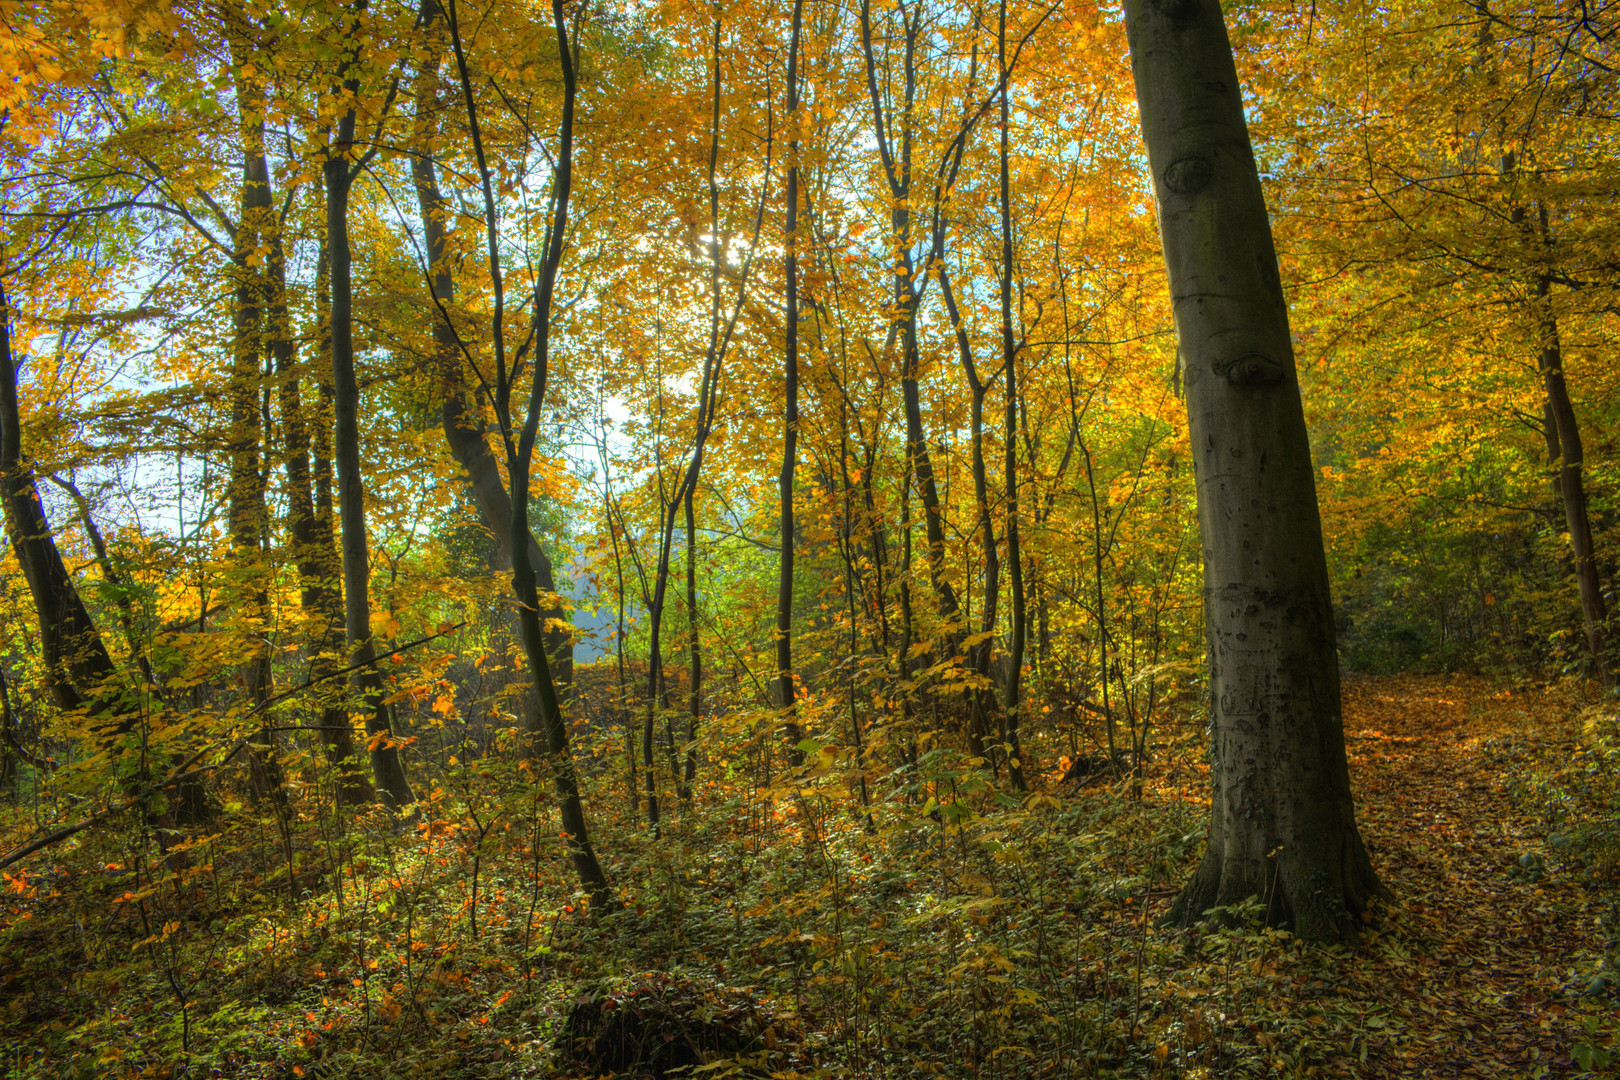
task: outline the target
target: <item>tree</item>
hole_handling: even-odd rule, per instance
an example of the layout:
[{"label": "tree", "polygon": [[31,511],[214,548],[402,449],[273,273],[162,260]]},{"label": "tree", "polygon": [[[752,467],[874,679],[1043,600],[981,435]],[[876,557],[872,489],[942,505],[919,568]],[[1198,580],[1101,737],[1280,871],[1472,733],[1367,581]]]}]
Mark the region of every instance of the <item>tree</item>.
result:
[{"label": "tree", "polygon": [[[794,492],[799,420],[799,260],[800,143],[799,86],[803,0],[793,0],[787,63],[787,123],[790,130],[785,195],[784,247],[785,329],[783,380],[783,451],[779,477],[780,554],[775,629],[778,703],[792,718],[795,700],[791,641],[794,591],[795,521]],[[797,725],[790,719],[790,739],[798,734]]]},{"label": "tree", "polygon": [[111,746],[134,727],[138,714],[116,686],[117,669],[64,562],[39,495],[34,469],[23,451],[18,396],[18,367],[12,345],[13,312],[4,286],[0,284],[0,466],[7,533],[35,604],[49,689],[58,706],[64,710],[86,709],[104,745]]},{"label": "tree", "polygon": [[1008,21],[1007,0],[999,0],[997,31],[998,66],[1002,87],[1000,98],[998,203],[1001,231],[1001,268],[999,276],[1002,358],[1005,377],[1003,482],[1006,513],[1006,537],[1011,589],[1007,671],[1001,739],[1007,750],[1010,774],[1017,788],[1026,789],[1019,730],[1022,673],[1027,635],[1027,611],[1020,537],[1017,463],[1018,403],[1017,364],[1024,342],[1015,340],[1013,311],[1014,301],[1014,253],[1009,166],[1010,99],[1013,74],[1008,53]]},{"label": "tree", "polygon": [[[1615,302],[1616,156],[1612,121],[1620,85],[1609,22],[1577,0],[1457,0],[1368,6],[1334,1],[1296,12],[1266,11],[1246,37],[1264,86],[1256,138],[1279,199],[1279,236],[1312,270],[1298,292],[1302,333],[1341,342],[1337,379],[1360,401],[1336,423],[1344,442],[1384,442],[1390,467],[1408,470],[1398,483],[1425,544],[1445,533],[1436,523],[1467,514],[1471,533],[1512,531],[1566,539],[1535,545],[1551,566],[1528,566],[1538,583],[1553,575],[1571,578],[1591,673],[1611,678],[1604,579],[1613,575],[1612,536],[1605,536],[1606,401],[1614,399],[1606,354]],[[1452,657],[1469,636],[1545,655],[1575,622],[1570,616],[1537,619],[1534,633],[1515,632],[1500,620],[1511,605],[1475,602],[1463,613],[1431,574],[1423,579],[1426,612]],[[1359,417],[1383,417],[1356,385],[1371,364],[1394,375],[1370,384],[1403,409],[1437,390],[1427,423],[1354,428]],[[1486,489],[1457,492],[1458,467],[1473,457]],[[1483,577],[1521,576],[1497,542]],[[1526,490],[1512,471],[1532,460],[1553,479]],[[1447,435],[1472,429],[1474,435],[1447,446]],[[1384,614],[1388,596],[1367,605]],[[1482,464],[1476,447],[1497,458]]]},{"label": "tree", "polygon": [[[470,344],[452,321],[456,316],[456,296],[449,224],[451,208],[439,185],[435,143],[441,66],[445,45],[438,38],[445,20],[442,5],[431,0],[421,7],[421,21],[430,38],[430,52],[416,76],[415,107],[415,145],[410,156],[410,170],[422,228],[423,253],[432,305],[428,313],[432,328],[441,422],[447,447],[466,476],[467,490],[495,544],[492,559],[495,570],[511,572],[512,507],[496,458],[489,445],[485,422],[466,380],[464,355]],[[542,612],[546,649],[560,694],[566,698],[573,674],[572,636],[556,587],[552,561],[531,535],[527,548],[545,606]],[[536,733],[534,746],[543,743],[542,723],[532,709],[536,700],[532,694],[523,694],[523,703],[530,708],[525,727]]]},{"label": "tree", "polygon": [[[246,624],[244,637],[252,643],[242,672],[248,698],[255,711],[261,710],[272,694],[269,594],[263,547],[268,529],[265,489],[268,470],[261,468],[264,438],[260,398],[267,339],[266,324],[270,279],[255,265],[261,240],[277,231],[265,147],[266,90],[261,74],[263,59],[255,49],[254,25],[240,9],[228,8],[222,14],[229,45],[243,154],[243,180],[238,204],[231,270],[234,282],[231,388],[231,466],[229,486],[229,520],[234,574],[232,608]],[[274,750],[274,734],[261,729],[249,747],[254,795],[285,803],[283,777]]]},{"label": "tree", "polygon": [[1133,72],[1154,187],[1185,380],[1202,541],[1211,720],[1212,808],[1206,856],[1173,905],[1170,919],[1186,924],[1213,908],[1259,896],[1269,918],[1311,939],[1348,938],[1380,886],[1356,827],[1344,740],[1333,616],[1314,479],[1285,301],[1229,40],[1218,0],[1127,0],[1125,8]]},{"label": "tree", "polygon": [[[138,800],[155,823],[165,817],[150,798],[147,747],[128,745],[143,720],[143,689],[125,685],[118,666],[64,557],[39,492],[38,447],[24,449],[18,372],[30,357],[32,333],[20,331],[19,284],[42,285],[88,306],[105,301],[109,289],[103,273],[75,274],[74,259],[80,244],[112,241],[119,232],[94,213],[84,213],[45,182],[31,157],[53,131],[69,144],[82,137],[86,119],[80,96],[38,78],[47,67],[55,67],[57,79],[78,79],[100,59],[101,49],[77,40],[85,27],[72,18],[53,27],[48,12],[27,12],[47,16],[43,23],[14,23],[5,28],[9,67],[13,67],[12,91],[0,113],[0,153],[10,193],[3,206],[7,227],[0,265],[0,518],[34,605],[47,690],[58,709],[86,726],[96,747],[108,754],[127,794]],[[79,65],[67,78],[58,62]],[[4,704],[9,737],[11,708],[8,695]],[[33,200],[22,195],[32,187]]]},{"label": "tree", "polygon": [[[320,687],[320,737],[325,757],[337,777],[336,801],[341,805],[360,805],[375,798],[371,782],[358,760],[348,708],[330,683],[338,670],[344,613],[340,560],[333,525],[332,475],[333,471],[329,261],[323,245],[316,273],[316,319],[318,340],[314,367],[320,387],[312,424],[306,419],[286,302],[285,251],[279,227],[272,238],[269,278],[272,349],[275,356],[283,433],[288,509],[288,541],[298,564],[301,610],[305,618],[311,680]],[[325,208],[323,190],[317,204]],[[314,453],[313,488],[311,462]]]},{"label": "tree", "polygon": [[[500,250],[500,222],[456,1],[450,0],[445,9],[480,185],[494,306],[491,331],[494,365],[491,396],[506,463],[511,511],[507,549],[512,562],[512,584],[522,644],[532,675],[541,726],[529,732],[528,757],[549,764],[571,862],[594,910],[609,910],[616,902],[605,873],[590,842],[569,738],[548,657],[535,569],[529,555],[533,540],[529,522],[530,486],[536,442],[548,385],[554,297],[568,232],[573,176],[574,128],[578,78],[563,0],[552,0],[551,11],[563,89],[549,215],[541,258],[534,274],[529,337],[509,360],[504,335],[504,292]],[[511,404],[528,353],[529,394],[519,427]]]},{"label": "tree", "polygon": [[355,671],[354,684],[365,711],[370,755],[376,786],[390,806],[399,810],[414,800],[392,729],[375,660],[369,595],[369,562],[358,427],[359,389],[355,374],[352,257],[348,226],[350,192],[369,155],[351,162],[355,137],[357,96],[361,90],[359,29],[366,0],[357,0],[344,31],[342,56],[333,95],[345,104],[330,135],[323,171],[326,196],[326,251],[331,287],[330,328],[334,394],[334,453],[337,467],[346,632]]}]

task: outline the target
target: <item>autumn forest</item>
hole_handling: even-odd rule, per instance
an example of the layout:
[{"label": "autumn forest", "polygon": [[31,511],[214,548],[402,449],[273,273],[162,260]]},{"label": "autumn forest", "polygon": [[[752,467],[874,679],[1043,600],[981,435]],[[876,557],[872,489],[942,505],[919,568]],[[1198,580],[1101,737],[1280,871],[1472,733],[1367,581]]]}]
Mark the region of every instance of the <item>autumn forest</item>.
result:
[{"label": "autumn forest", "polygon": [[1620,5],[1610,0],[1123,0],[0,0],[0,1070],[5,1077],[1594,1077],[1620,1074],[1620,622]]}]

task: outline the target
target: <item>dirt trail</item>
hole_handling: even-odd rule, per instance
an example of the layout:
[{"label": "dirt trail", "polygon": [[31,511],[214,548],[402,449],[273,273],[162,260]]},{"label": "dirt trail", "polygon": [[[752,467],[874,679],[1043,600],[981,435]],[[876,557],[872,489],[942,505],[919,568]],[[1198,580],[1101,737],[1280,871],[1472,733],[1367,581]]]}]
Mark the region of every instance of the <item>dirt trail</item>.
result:
[{"label": "dirt trail", "polygon": [[1346,732],[1362,830],[1394,899],[1383,906],[1366,944],[1334,965],[1336,1009],[1360,1010],[1361,1038],[1349,1059],[1338,1058],[1341,1075],[1421,1077],[1528,1077],[1578,1075],[1569,1053],[1578,1036],[1577,1013],[1602,1013],[1615,1004],[1577,996],[1576,961],[1590,960],[1603,945],[1595,917],[1607,904],[1547,842],[1542,823],[1513,800],[1508,785],[1542,754],[1552,755],[1574,743],[1575,731],[1568,706],[1539,693],[1511,693],[1480,679],[1449,677],[1351,681],[1345,686]]}]

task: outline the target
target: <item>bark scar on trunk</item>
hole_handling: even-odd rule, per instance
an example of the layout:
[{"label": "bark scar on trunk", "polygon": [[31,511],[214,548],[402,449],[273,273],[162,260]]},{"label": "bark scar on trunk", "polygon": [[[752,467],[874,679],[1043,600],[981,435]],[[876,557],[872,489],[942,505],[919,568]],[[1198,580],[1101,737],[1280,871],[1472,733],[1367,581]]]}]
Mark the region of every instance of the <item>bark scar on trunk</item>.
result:
[{"label": "bark scar on trunk", "polygon": [[1259,352],[1249,352],[1234,358],[1216,361],[1213,367],[1216,373],[1234,386],[1248,388],[1273,386],[1282,382],[1287,374],[1286,366]]}]

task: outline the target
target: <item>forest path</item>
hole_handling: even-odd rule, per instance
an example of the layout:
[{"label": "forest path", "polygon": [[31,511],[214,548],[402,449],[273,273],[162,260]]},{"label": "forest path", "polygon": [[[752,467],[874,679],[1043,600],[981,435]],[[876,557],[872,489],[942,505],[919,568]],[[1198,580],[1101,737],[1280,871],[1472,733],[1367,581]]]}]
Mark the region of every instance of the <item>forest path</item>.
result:
[{"label": "forest path", "polygon": [[1614,1002],[1578,996],[1605,941],[1597,917],[1613,898],[1584,880],[1577,865],[1548,844],[1544,821],[1509,786],[1527,780],[1534,761],[1556,760],[1574,746],[1578,731],[1570,703],[1539,692],[1509,691],[1480,678],[1447,677],[1350,680],[1345,687],[1345,725],[1359,820],[1375,865],[1391,892],[1362,948],[1333,965],[1337,1006],[1360,1010],[1361,1037],[1343,1064],[1343,1075],[1423,1077],[1528,1077],[1580,1075],[1570,1050],[1580,1040],[1580,1015],[1603,1015]]}]

